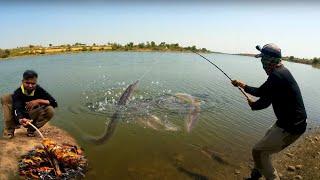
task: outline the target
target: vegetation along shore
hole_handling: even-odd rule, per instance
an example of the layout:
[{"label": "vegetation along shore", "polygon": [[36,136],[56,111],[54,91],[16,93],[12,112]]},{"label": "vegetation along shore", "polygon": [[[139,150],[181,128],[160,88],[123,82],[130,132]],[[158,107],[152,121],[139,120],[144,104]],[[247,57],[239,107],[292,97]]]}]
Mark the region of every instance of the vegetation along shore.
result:
[{"label": "vegetation along shore", "polygon": [[[82,52],[95,51],[131,51],[146,52],[151,51],[174,52],[184,52],[195,51],[205,53],[215,53],[228,54],[224,53],[211,51],[205,48],[198,48],[195,46],[182,47],[177,43],[170,43],[162,42],[157,44],[153,41],[149,42],[135,44],[132,42],[122,45],[118,43],[110,43],[103,45],[99,45],[95,43],[91,45],[80,43],[76,43],[72,45],[68,44],[63,45],[59,45],[53,46],[51,43],[47,46],[30,45],[25,47],[20,47],[9,49],[0,49],[0,59],[5,59],[11,57],[27,56],[36,55],[53,54]],[[315,57],[311,59],[303,58],[299,58],[292,56],[287,56],[282,58],[284,59],[282,60],[298,63],[311,65],[314,67],[320,68],[320,57]],[[231,55],[254,56],[254,54],[244,53],[237,54],[233,54]]]},{"label": "vegetation along shore", "polygon": [[[306,58],[299,58],[292,56],[286,56],[282,58],[282,60],[291,62],[305,64],[312,65],[314,67],[320,68],[320,57],[315,57],[310,59]],[[256,55],[254,54],[245,53],[242,53],[238,54],[232,54],[235,55],[249,56],[253,57]]]},{"label": "vegetation along shore", "polygon": [[50,43],[48,47],[42,46],[30,45],[26,47],[19,47],[11,49],[0,49],[0,58],[5,58],[21,56],[35,55],[48,54],[53,54],[73,52],[101,51],[164,51],[183,52],[194,51],[206,53],[212,52],[204,48],[198,48],[194,46],[183,47],[176,43],[169,44],[164,42],[157,44],[153,41],[150,42],[142,43],[135,44],[132,42],[123,45],[116,43],[110,43],[103,45],[99,45],[94,43],[91,45],[80,43],[76,43],[72,45],[68,44],[64,45],[60,45],[54,46]]}]

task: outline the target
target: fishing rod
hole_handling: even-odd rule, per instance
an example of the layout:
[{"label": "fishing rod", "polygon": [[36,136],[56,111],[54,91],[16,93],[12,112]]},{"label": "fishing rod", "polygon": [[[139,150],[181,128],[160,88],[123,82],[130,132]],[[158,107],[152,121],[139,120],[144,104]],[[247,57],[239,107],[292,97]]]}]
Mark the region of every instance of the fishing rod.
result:
[{"label": "fishing rod", "polygon": [[[202,55],[195,51],[191,51],[194,53],[198,55],[207,61],[218,69],[219,69],[231,82],[232,80],[229,75],[228,75],[219,67],[211,61]],[[244,96],[248,99],[250,99],[248,95],[244,92],[244,90],[239,87],[238,88]]]}]

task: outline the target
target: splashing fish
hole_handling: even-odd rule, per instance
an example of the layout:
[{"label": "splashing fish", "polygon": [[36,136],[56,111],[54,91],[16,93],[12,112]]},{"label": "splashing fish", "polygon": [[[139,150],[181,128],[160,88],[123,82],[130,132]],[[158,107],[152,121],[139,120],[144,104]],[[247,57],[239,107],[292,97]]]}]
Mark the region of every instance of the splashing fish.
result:
[{"label": "splashing fish", "polygon": [[122,94],[117,103],[117,109],[115,113],[113,113],[113,114],[110,121],[107,125],[106,129],[104,133],[101,137],[97,138],[93,137],[86,137],[85,139],[96,144],[102,144],[110,139],[112,135],[113,135],[117,125],[119,117],[121,116],[121,112],[124,106],[126,106],[129,102],[132,95],[138,86],[139,80],[138,80],[132,84],[130,84]]},{"label": "splashing fish", "polygon": [[174,95],[181,101],[189,105],[189,112],[186,119],[186,130],[187,132],[191,132],[191,131],[195,125],[199,118],[200,110],[200,105],[201,101],[198,99],[188,94],[182,93],[178,93]]}]

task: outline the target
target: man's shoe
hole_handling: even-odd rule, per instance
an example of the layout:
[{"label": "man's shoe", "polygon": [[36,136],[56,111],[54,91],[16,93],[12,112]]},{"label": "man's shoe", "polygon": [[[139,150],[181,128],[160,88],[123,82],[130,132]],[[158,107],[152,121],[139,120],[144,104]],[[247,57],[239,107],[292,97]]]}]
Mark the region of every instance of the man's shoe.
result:
[{"label": "man's shoe", "polygon": [[3,133],[3,138],[6,139],[12,139],[14,137],[14,133],[5,133],[4,135]]},{"label": "man's shoe", "polygon": [[251,177],[245,178],[245,180],[259,180],[262,176],[260,172],[258,172],[260,171],[256,169],[252,169],[251,173]]}]

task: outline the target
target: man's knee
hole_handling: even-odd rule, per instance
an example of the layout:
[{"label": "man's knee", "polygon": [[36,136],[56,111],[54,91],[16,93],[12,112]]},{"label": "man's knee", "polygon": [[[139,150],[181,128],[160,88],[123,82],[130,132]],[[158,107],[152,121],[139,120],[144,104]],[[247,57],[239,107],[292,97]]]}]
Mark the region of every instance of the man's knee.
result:
[{"label": "man's knee", "polygon": [[52,106],[47,106],[45,110],[45,117],[49,119],[51,119],[54,115],[55,110],[54,109]]},{"label": "man's knee", "polygon": [[254,147],[252,150],[252,154],[253,158],[256,158],[260,156],[262,152],[262,151]]},{"label": "man's knee", "polygon": [[263,156],[270,154],[270,152],[265,149],[260,147],[256,145],[255,145],[252,150],[252,155],[254,160],[260,160],[262,157]]},{"label": "man's knee", "polygon": [[2,96],[1,97],[1,104],[4,105],[12,104],[12,94],[6,94]]}]

